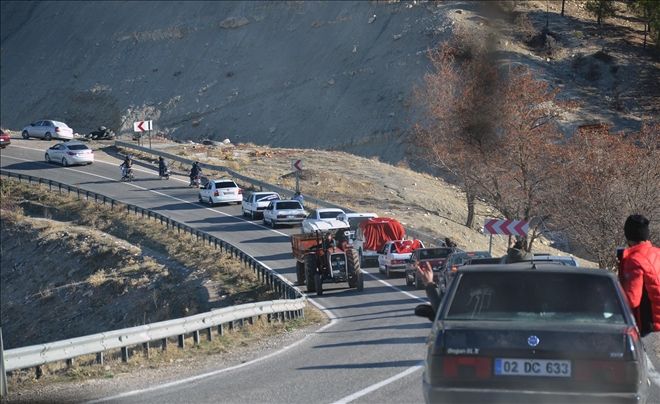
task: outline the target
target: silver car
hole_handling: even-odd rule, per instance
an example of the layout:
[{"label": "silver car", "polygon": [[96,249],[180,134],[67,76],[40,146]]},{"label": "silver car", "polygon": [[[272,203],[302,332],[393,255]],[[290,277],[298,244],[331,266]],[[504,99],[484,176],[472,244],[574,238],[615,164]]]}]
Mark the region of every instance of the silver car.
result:
[{"label": "silver car", "polygon": [[56,139],[69,140],[73,139],[73,131],[69,126],[62,122],[51,120],[43,120],[34,122],[22,129],[22,136],[25,140],[31,138],[29,137],[40,138],[47,140]]},{"label": "silver car", "polygon": [[55,145],[46,150],[45,157],[45,161],[49,163],[54,162],[60,163],[64,166],[67,166],[77,164],[92,164],[94,161],[94,157],[93,150],[83,143],[77,142],[62,142]]}]

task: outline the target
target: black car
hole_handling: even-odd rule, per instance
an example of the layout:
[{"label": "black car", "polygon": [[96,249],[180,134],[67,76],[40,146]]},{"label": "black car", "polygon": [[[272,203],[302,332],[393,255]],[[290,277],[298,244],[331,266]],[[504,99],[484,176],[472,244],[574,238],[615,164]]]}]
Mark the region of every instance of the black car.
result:
[{"label": "black car", "polygon": [[491,254],[487,251],[465,251],[457,249],[447,257],[446,261],[438,275],[438,283],[440,286],[441,291],[445,291],[458,268],[471,260],[479,258],[492,258]]},{"label": "black car", "polygon": [[430,305],[420,305],[414,310],[417,315],[436,321],[427,342],[427,355],[423,377],[423,389],[426,402],[469,403],[645,403],[649,388],[646,355],[632,315],[617,280],[613,274],[605,270],[583,269],[555,264],[516,263],[505,265],[477,265],[459,269],[439,306],[437,317]]},{"label": "black car", "polygon": [[438,274],[444,265],[446,260],[449,255],[457,250],[456,248],[448,247],[432,247],[430,248],[420,248],[413,251],[410,260],[406,264],[405,274],[407,286],[413,286],[417,289],[421,289],[423,288],[421,279],[417,269],[417,266],[427,261],[431,266],[434,277],[434,282],[438,283]]}]

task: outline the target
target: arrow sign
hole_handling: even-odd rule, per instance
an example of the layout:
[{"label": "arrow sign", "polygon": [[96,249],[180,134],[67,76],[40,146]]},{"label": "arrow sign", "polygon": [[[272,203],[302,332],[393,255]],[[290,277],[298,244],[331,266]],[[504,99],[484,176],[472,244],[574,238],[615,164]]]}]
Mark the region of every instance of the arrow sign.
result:
[{"label": "arrow sign", "polygon": [[529,230],[529,222],[521,220],[498,219],[486,218],[484,226],[484,234],[500,234],[516,236],[525,236]]},{"label": "arrow sign", "polygon": [[147,120],[149,121],[140,121],[134,122],[134,132],[145,132],[151,130],[152,130],[152,120]]},{"label": "arrow sign", "polygon": [[292,162],[292,166],[295,170],[300,171],[304,170],[303,169],[303,167],[302,160],[293,160]]}]

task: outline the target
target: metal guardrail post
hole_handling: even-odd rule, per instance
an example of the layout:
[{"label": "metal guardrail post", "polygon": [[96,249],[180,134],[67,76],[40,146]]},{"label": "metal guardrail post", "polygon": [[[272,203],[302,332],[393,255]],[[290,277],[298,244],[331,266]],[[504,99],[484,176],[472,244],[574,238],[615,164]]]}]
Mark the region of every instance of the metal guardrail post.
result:
[{"label": "metal guardrail post", "polygon": [[2,329],[0,326],[0,398],[6,398],[8,394],[8,389],[5,369],[4,352],[3,342],[2,337]]}]

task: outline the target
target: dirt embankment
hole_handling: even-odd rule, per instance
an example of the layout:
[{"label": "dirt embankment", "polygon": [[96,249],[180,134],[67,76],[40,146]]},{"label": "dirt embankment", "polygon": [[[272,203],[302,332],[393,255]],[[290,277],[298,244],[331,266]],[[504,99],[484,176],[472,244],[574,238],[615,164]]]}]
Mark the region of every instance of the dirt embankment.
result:
[{"label": "dirt embankment", "polygon": [[253,274],[239,263],[207,246],[201,245],[170,231],[165,231],[160,224],[141,220],[122,212],[113,212],[108,208],[49,193],[39,195],[33,188],[2,180],[1,271],[2,294],[1,299],[4,346],[9,348],[53,341],[191,315],[215,308],[272,298],[272,294],[256,280]]}]

